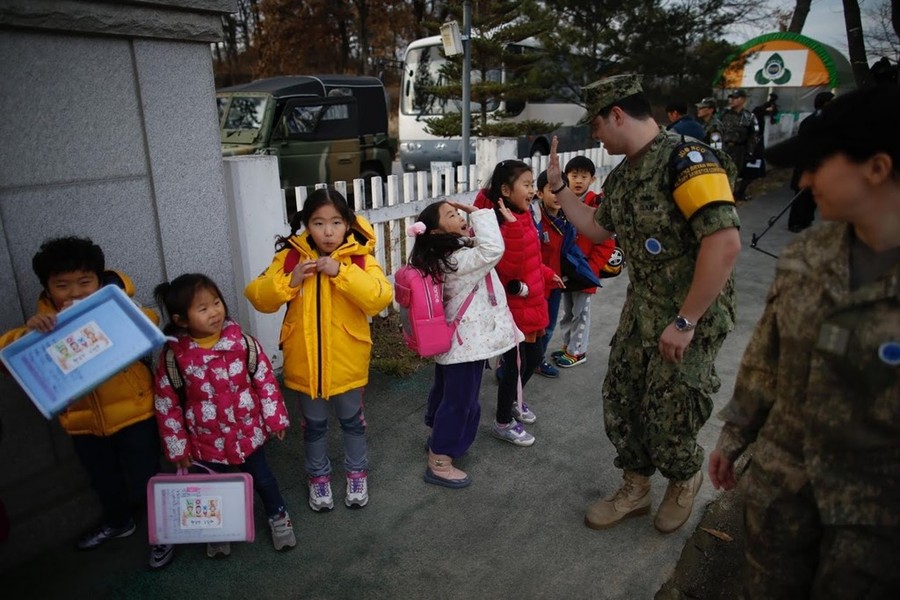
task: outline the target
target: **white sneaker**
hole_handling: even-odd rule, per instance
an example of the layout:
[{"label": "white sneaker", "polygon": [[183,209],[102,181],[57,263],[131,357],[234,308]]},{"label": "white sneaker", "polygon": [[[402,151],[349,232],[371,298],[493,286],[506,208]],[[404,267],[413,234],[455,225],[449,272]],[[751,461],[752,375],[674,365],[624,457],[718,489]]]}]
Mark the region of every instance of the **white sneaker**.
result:
[{"label": "white sneaker", "polygon": [[224,558],[230,556],[231,552],[230,542],[215,542],[207,544],[207,556],[210,558]]},{"label": "white sneaker", "polygon": [[275,550],[280,551],[286,548],[289,549],[296,546],[296,539],[289,514],[285,511],[277,516],[269,519],[269,525]]},{"label": "white sneaker", "polygon": [[512,415],[515,420],[525,424],[533,424],[536,420],[536,415],[530,409],[527,404],[523,402],[522,405],[522,410],[520,413],[517,403],[514,403],[512,409]]},{"label": "white sneaker", "polygon": [[331,510],[334,506],[332,492],[330,482],[330,475],[325,475],[321,476],[308,478],[309,496],[309,505],[311,509],[317,512],[324,510]]},{"label": "white sneaker", "polygon": [[348,471],[346,481],[346,489],[345,506],[361,508],[367,505],[369,499],[367,488],[367,471]]},{"label": "white sneaker", "polygon": [[494,437],[508,442],[521,447],[527,447],[533,445],[535,441],[535,437],[526,432],[523,425],[514,419],[512,422],[506,425],[501,425],[495,421],[492,426],[491,430]]}]

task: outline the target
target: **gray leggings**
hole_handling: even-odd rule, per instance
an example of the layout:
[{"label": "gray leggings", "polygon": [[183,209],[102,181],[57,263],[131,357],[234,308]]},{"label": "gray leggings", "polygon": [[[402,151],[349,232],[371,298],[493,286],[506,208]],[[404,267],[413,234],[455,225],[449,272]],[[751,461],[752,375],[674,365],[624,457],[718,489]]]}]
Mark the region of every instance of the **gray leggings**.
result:
[{"label": "gray leggings", "polygon": [[299,393],[305,451],[305,466],[308,476],[315,477],[330,474],[332,469],[327,450],[328,416],[333,407],[343,433],[343,441],[345,456],[344,465],[346,471],[363,471],[368,469],[368,454],[365,434],[366,428],[362,397],[364,388],[357,388],[332,397],[328,400],[314,399],[304,393]]}]

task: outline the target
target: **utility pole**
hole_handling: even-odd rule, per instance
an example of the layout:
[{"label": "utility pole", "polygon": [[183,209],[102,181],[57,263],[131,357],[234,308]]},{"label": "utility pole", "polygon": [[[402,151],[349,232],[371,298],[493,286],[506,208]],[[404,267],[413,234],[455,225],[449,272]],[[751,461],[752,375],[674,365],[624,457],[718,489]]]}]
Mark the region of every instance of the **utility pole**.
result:
[{"label": "utility pole", "polygon": [[470,142],[471,119],[470,100],[471,92],[470,88],[471,82],[471,4],[470,0],[463,0],[463,37],[464,59],[462,79],[462,146],[461,151],[463,174],[460,183],[465,184],[465,189],[469,188]]}]

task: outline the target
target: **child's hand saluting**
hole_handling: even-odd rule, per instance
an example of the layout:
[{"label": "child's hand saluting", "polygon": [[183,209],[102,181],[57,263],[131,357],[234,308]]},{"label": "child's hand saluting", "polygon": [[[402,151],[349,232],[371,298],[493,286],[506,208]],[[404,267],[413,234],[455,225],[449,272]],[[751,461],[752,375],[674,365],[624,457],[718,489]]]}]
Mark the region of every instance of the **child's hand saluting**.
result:
[{"label": "child's hand saluting", "polygon": [[502,198],[498,200],[498,210],[500,214],[504,217],[507,222],[511,223],[516,222],[516,217],[506,206]]}]

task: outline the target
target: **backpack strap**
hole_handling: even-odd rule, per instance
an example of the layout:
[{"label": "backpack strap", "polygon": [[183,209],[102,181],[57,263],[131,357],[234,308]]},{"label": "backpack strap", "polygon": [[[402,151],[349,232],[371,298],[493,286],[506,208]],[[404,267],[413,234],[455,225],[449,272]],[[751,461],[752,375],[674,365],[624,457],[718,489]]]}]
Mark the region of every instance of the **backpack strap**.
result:
[{"label": "backpack strap", "polygon": [[174,351],[170,346],[166,345],[164,356],[165,369],[171,385],[176,392],[183,403],[184,399],[183,393],[184,381],[179,367],[175,358]]},{"label": "backpack strap", "polygon": [[291,273],[298,263],[299,263],[300,255],[299,251],[295,248],[291,247],[288,253],[285,258],[284,263],[284,273]]},{"label": "backpack strap", "polygon": [[255,340],[249,335],[243,332],[242,333],[247,349],[246,364],[248,373],[251,379],[256,375],[258,364],[258,349]]},{"label": "backpack strap", "polygon": [[[462,340],[458,334],[457,329],[464,315],[472,301],[479,286],[477,283],[467,296],[457,313],[456,316],[450,324],[451,328],[451,336],[456,335],[458,343],[462,344]],[[496,307],[497,303],[492,281],[490,275],[490,271],[485,277],[485,281],[491,305]]]}]

